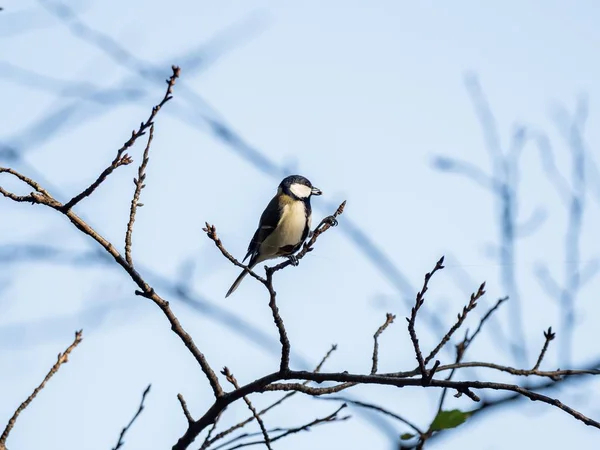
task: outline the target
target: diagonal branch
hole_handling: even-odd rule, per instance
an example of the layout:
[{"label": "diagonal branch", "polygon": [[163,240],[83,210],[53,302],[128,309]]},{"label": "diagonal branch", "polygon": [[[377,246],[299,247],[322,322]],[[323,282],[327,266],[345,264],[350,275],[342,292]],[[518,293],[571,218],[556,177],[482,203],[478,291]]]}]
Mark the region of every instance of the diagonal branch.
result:
[{"label": "diagonal branch", "polygon": [[[282,432],[269,440],[273,442],[293,434],[303,431],[308,431],[314,426],[337,421],[344,421],[350,418],[350,416],[337,417],[342,409],[346,408],[346,404],[343,404],[330,414],[324,417],[318,418],[304,425],[292,428],[284,429],[278,428],[270,431],[273,432]],[[264,444],[266,441],[251,441],[249,442],[241,443],[231,447],[228,447],[227,450],[235,450],[239,448],[256,445]],[[218,450],[234,442],[247,437],[253,436],[249,434],[244,435],[241,435],[227,442],[216,447],[214,450]]]},{"label": "diagonal branch", "polygon": [[121,166],[130,164],[132,160],[125,152],[134,145],[137,139],[144,135],[147,129],[151,127],[157,114],[165,103],[172,99],[172,94],[175,83],[180,74],[180,68],[176,66],[172,66],[172,75],[167,81],[167,88],[164,97],[157,105],[153,107],[148,119],[144,122],[142,122],[137,130],[132,131],[131,137],[124,143],[122,147],[118,149],[117,154],[112,162],[98,177],[92,184],[80,193],[76,195],[63,206],[64,211],[68,211],[79,202],[93,193],[108,176],[117,168]]},{"label": "diagonal branch", "polygon": [[[27,200],[18,199],[15,201],[26,201],[47,206],[65,215],[77,229],[97,242],[107,253],[113,257],[117,264],[123,268],[139,288],[135,293],[151,300],[160,308],[167,318],[171,326],[172,331],[177,334],[201,367],[210,384],[214,394],[217,398],[223,395],[223,390],[215,373],[209,364],[205,356],[198,348],[191,337],[183,328],[170,307],[169,302],[160,297],[155,291],[124,257],[116,249],[113,244],[102,236],[68,207],[56,200],[34,182],[21,175],[16,175],[39,192],[31,194]],[[171,98],[171,94],[175,79],[179,76],[180,70],[177,66],[173,66],[173,75],[168,82],[167,93],[159,105],[155,106],[147,122],[140,127],[144,129],[150,127],[156,114],[163,104]],[[0,168],[0,172],[15,172],[10,169]],[[130,144],[125,144],[124,148],[132,145],[135,140],[132,135],[133,142],[130,138]]]},{"label": "diagonal branch", "polygon": [[63,353],[59,353],[56,362],[47,374],[39,386],[35,388],[31,395],[17,408],[12,417],[11,417],[0,438],[0,450],[6,450],[6,441],[19,416],[29,405],[35,398],[54,374],[58,371],[61,365],[68,362],[68,358],[73,349],[79,345],[83,338],[81,329],[75,333],[75,337],[72,343]]},{"label": "diagonal branch", "polygon": [[149,384],[144,391],[138,408],[132,419],[130,421],[122,430],[119,436],[118,442],[117,443],[113,450],[117,450],[123,446],[124,444],[123,438],[128,431],[144,409],[144,404],[146,397],[150,390],[152,384]]},{"label": "diagonal branch", "polygon": [[450,339],[453,334],[461,327],[469,312],[473,310],[477,306],[477,302],[485,293],[485,282],[480,285],[478,292],[471,294],[469,303],[463,307],[463,311],[458,314],[457,321],[446,334],[439,343],[424,360],[424,364],[427,365],[431,361]]},{"label": "diagonal branch", "polygon": [[[200,450],[204,450],[217,441],[223,438],[238,429],[242,428],[253,420],[255,419],[252,416],[244,420],[217,434],[214,438],[210,439],[211,431],[205,440]],[[269,411],[278,406],[291,397],[298,393],[297,390],[286,394],[276,401],[259,412],[258,415],[261,416],[265,414]],[[316,373],[320,372],[321,368],[335,350],[337,350],[337,345],[332,345],[331,347],[315,368],[313,372]],[[306,381],[302,384],[307,385],[310,381]],[[216,425],[216,420],[212,430],[213,432]]]},{"label": "diagonal branch", "polygon": [[[258,423],[264,438],[264,443],[268,450],[272,450],[271,443],[269,436],[262,419],[253,405],[247,396],[243,396],[243,399],[252,413],[254,417]],[[225,376],[228,381],[234,386],[236,390],[239,390],[239,384],[234,376],[226,366],[222,372]]]}]

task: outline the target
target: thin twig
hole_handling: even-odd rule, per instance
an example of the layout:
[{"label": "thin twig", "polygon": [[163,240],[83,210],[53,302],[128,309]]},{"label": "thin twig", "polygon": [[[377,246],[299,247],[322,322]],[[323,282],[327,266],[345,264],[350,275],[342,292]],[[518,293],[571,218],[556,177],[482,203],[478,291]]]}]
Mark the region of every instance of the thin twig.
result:
[{"label": "thin twig", "polygon": [[[50,197],[47,191],[41,187],[38,183],[31,179],[10,168],[0,167],[0,173],[6,173],[11,174],[31,187],[39,194],[40,194],[44,197]],[[36,195],[34,193],[24,196],[19,196],[6,190],[0,186],[0,193],[6,197],[14,201],[19,202],[26,202],[37,203],[39,202]]]},{"label": "thin twig", "polygon": [[269,306],[272,312],[273,319],[278,331],[282,350],[280,364],[280,371],[285,372],[289,370],[289,366],[291,347],[289,339],[281,316],[279,312],[279,309],[276,303],[276,292],[274,289],[272,280],[273,274],[272,270],[267,272],[266,286],[269,292],[270,299],[269,302]]},{"label": "thin twig", "polygon": [[207,235],[215,244],[217,247],[226,258],[235,265],[245,270],[254,278],[259,281],[264,285],[266,285],[266,279],[258,275],[247,266],[240,262],[232,255],[225,248],[222,242],[218,236],[215,226],[205,222],[205,227],[201,229],[207,234]]},{"label": "thin twig", "polygon": [[167,81],[167,88],[164,97],[157,105],[153,107],[151,113],[146,121],[141,123],[138,129],[133,131],[130,137],[117,152],[116,156],[112,162],[99,176],[90,186],[67,202],[63,207],[64,212],[68,211],[74,206],[82,200],[92,194],[99,185],[117,168],[122,165],[126,165],[131,163],[132,159],[125,153],[129,148],[133,146],[137,139],[144,135],[146,131],[152,124],[157,114],[165,103],[172,99],[172,94],[175,83],[180,74],[180,68],[176,66],[172,66],[172,75]]},{"label": "thin twig", "polygon": [[499,298],[495,305],[486,312],[482,318],[475,332],[468,338],[467,347],[473,341],[480,332],[482,328],[491,315],[499,308],[501,304],[502,304],[510,298],[506,295],[505,297]]},{"label": "thin twig", "polygon": [[367,409],[371,409],[393,418],[403,423],[412,429],[419,434],[423,434],[423,432],[413,423],[407,419],[378,405],[361,401],[349,399],[347,397],[329,396],[323,398],[323,400],[340,401]]},{"label": "thin twig", "polygon": [[[259,425],[263,435],[264,441],[265,446],[270,450],[272,450],[271,443],[269,436],[262,419],[248,397],[249,396],[243,396],[243,399],[252,413]],[[222,372],[225,377],[235,388],[237,391],[239,388],[239,384],[234,376],[226,366]]]},{"label": "thin twig", "polygon": [[411,314],[410,318],[405,318],[408,322],[408,329],[414,348],[416,357],[422,377],[424,381],[428,378],[428,374],[420,348],[415,329],[416,316],[420,308],[424,302],[424,296],[428,289],[428,283],[435,272],[444,268],[443,263],[445,258],[442,256],[432,271],[425,275],[424,282],[421,291],[418,292],[416,296],[415,306],[411,310]]},{"label": "thin twig", "polygon": [[139,201],[142,189],[145,187],[145,179],[146,177],[145,170],[149,160],[149,150],[153,138],[154,128],[154,124],[151,124],[149,131],[149,137],[143,155],[142,163],[140,165],[138,169],[138,177],[134,179],[135,189],[130,208],[130,215],[126,230],[125,243],[125,260],[133,267],[133,262],[131,252],[132,243],[131,241],[137,208],[144,206]]},{"label": "thin twig", "polygon": [[552,327],[549,327],[547,331],[544,331],[545,342],[534,366],[531,371],[537,371],[545,355],[548,348],[550,342],[554,339],[556,334],[552,331]]},{"label": "thin twig", "polygon": [[[17,177],[36,189],[40,193],[32,193],[27,200],[18,199],[15,201],[30,201],[50,207],[65,215],[73,224],[76,228],[96,241],[109,254],[113,257],[117,264],[123,268],[139,288],[135,293],[151,300],[163,311],[171,326],[172,331],[177,334],[201,367],[210,384],[214,394],[218,398],[224,394],[223,390],[215,373],[209,364],[205,356],[198,348],[191,337],[183,328],[170,307],[169,302],[160,297],[145,280],[126,260],[116,249],[113,244],[102,236],[69,208],[55,199],[29,179],[13,171],[0,168],[0,171],[15,173]],[[169,80],[167,94],[163,100],[165,102],[169,99],[173,84],[180,71],[178,67],[173,66],[173,81]],[[152,119],[163,102],[153,109]]]},{"label": "thin twig", "polygon": [[461,327],[469,312],[473,310],[477,306],[477,302],[485,293],[485,282],[483,282],[476,293],[471,294],[470,300],[468,304],[464,306],[462,312],[458,314],[456,323],[449,330],[439,343],[424,360],[424,364],[427,365],[431,361],[450,339],[453,334]]},{"label": "thin twig", "polygon": [[[254,419],[253,415],[244,420],[217,434],[214,438],[210,439],[210,435],[213,432],[209,432],[209,435],[205,441],[206,446],[203,445],[200,450],[204,450],[214,443],[236,430],[242,428]],[[293,391],[284,395],[279,399],[259,412],[258,415],[261,416],[282,403],[299,392]],[[338,349],[334,343],[318,364],[313,371],[315,373],[319,373],[324,364],[334,351]],[[303,384],[307,385],[311,381],[305,381]],[[212,427],[216,426],[216,420]]]},{"label": "thin twig", "polygon": [[122,430],[119,436],[118,441],[116,445],[112,450],[116,450],[122,447],[124,443],[123,439],[125,435],[130,428],[144,409],[144,405],[145,399],[151,388],[151,384],[149,384],[144,391],[139,405],[138,409],[133,417],[130,421]]},{"label": "thin twig", "polygon": [[[209,448],[215,440],[216,439],[211,439],[212,435],[216,429],[216,428],[218,424],[219,420],[223,414],[224,410],[222,410],[217,416],[214,421],[214,422],[208,432],[199,450],[205,450]],[[250,421],[254,420],[254,416],[252,416],[249,421]]]},{"label": "thin twig", "polygon": [[194,420],[189,410],[186,402],[182,394],[180,392],[177,396],[178,401],[179,401],[182,408],[184,414],[188,422],[188,424],[194,422]]},{"label": "thin twig", "polygon": [[[316,419],[304,425],[286,430],[282,433],[270,439],[271,443],[290,435],[303,431],[309,431],[311,427],[322,424],[337,421],[343,421],[349,419],[350,416],[337,417],[340,411],[348,406],[345,403],[332,413],[324,417]],[[229,448],[226,450],[235,450],[239,448],[256,445],[264,444],[266,441],[253,441],[251,442],[242,443]],[[215,447],[215,450],[222,448],[225,444]]]},{"label": "thin twig", "polygon": [[6,449],[6,441],[19,416],[29,405],[35,398],[54,374],[58,371],[62,364],[68,363],[68,358],[73,349],[79,345],[83,338],[81,330],[75,332],[75,339],[63,353],[59,353],[56,362],[47,374],[39,386],[35,388],[31,395],[18,407],[9,421],[0,437],[0,449]]},{"label": "thin twig", "polygon": [[394,320],[396,316],[390,313],[386,313],[386,320],[378,329],[373,336],[374,340],[374,345],[372,359],[372,363],[371,374],[376,374],[378,369],[379,346],[378,341],[379,337],[383,332]]}]

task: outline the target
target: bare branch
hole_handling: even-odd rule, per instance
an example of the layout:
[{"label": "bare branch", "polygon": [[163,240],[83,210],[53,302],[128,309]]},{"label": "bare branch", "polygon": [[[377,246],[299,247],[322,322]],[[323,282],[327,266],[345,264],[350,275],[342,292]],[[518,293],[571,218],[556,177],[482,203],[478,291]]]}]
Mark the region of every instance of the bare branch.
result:
[{"label": "bare branch", "polygon": [[445,257],[441,257],[432,271],[425,275],[424,282],[421,291],[417,293],[415,305],[411,310],[411,317],[406,319],[408,322],[408,329],[414,348],[418,364],[424,381],[428,378],[428,374],[419,344],[415,329],[415,323],[417,314],[424,301],[424,296],[428,289],[428,283],[435,272],[444,268],[443,263]]},{"label": "bare branch", "polygon": [[151,388],[151,384],[149,384],[143,393],[138,409],[133,417],[129,423],[123,428],[121,432],[117,443],[113,450],[116,450],[122,447],[124,443],[123,439],[125,435],[144,409],[144,405],[145,399]]},{"label": "bare branch", "polygon": [[424,360],[424,364],[427,365],[431,361],[450,339],[454,332],[458,330],[463,323],[467,316],[469,312],[473,310],[477,306],[477,302],[485,293],[485,282],[480,285],[480,286],[477,292],[472,294],[471,295],[469,303],[463,307],[463,311],[459,314],[458,313],[457,321],[446,334],[439,343]]},{"label": "bare branch", "polygon": [[218,236],[215,226],[205,222],[205,227],[202,229],[207,235],[215,244],[217,247],[226,258],[235,265],[245,270],[254,278],[259,281],[264,285],[266,285],[267,281],[266,279],[258,275],[254,272],[247,266],[240,262],[232,255],[226,250],[222,242]]},{"label": "bare branch", "polygon": [[[268,433],[262,420],[260,416],[251,402],[247,396],[243,396],[243,399],[252,413],[259,425],[263,435],[264,441],[265,446],[270,450],[272,450],[271,443]],[[226,377],[227,380],[234,386],[236,390],[239,390],[239,386],[236,379],[227,367],[225,367],[222,372]]]},{"label": "bare branch", "polygon": [[177,396],[178,401],[179,401],[182,408],[182,410],[188,422],[188,424],[193,422],[194,420],[189,410],[186,402],[182,394],[180,392]]},{"label": "bare branch", "polygon": [[386,321],[378,329],[373,336],[374,340],[374,346],[372,358],[372,365],[371,374],[376,374],[378,369],[378,355],[379,351],[378,338],[383,332],[394,320],[396,316],[390,313],[386,313]]},{"label": "bare branch", "polygon": [[[311,427],[336,421],[343,421],[349,419],[350,416],[337,417],[340,411],[346,407],[345,403],[332,413],[324,417],[316,419],[304,425],[298,427],[285,429],[278,428],[270,431],[273,432],[282,432],[282,433],[270,439],[273,442],[293,434],[303,431],[309,431]],[[263,444],[266,442],[264,441],[251,441],[253,442],[242,443],[229,448],[226,450],[233,450],[244,447]],[[228,442],[214,448],[214,450],[218,450],[235,441],[247,437],[251,437],[250,433],[236,437]]]},{"label": "bare branch", "polygon": [[494,306],[487,311],[482,318],[475,332],[469,337],[466,346],[470,345],[477,335],[481,332],[482,328],[486,322],[491,316],[500,306],[503,303],[508,300],[509,297],[506,296],[499,299]]},{"label": "bare branch", "polygon": [[324,400],[340,401],[367,409],[370,409],[381,413],[385,415],[393,418],[403,423],[408,426],[415,431],[415,432],[420,435],[424,433],[413,423],[403,417],[384,408],[378,405],[361,401],[355,400],[350,399],[346,397],[341,397],[332,396],[328,397],[325,397]]},{"label": "bare branch", "polygon": [[133,266],[133,261],[131,255],[131,248],[132,244],[131,240],[137,207],[143,207],[143,204],[139,203],[139,198],[142,190],[145,186],[144,182],[146,177],[145,170],[149,160],[149,150],[153,138],[154,128],[154,124],[150,125],[149,135],[146,147],[143,154],[143,158],[138,170],[138,177],[134,179],[135,188],[134,195],[131,202],[129,221],[127,225],[125,241],[125,257],[129,265]]},{"label": "bare branch", "polygon": [[75,196],[63,206],[64,212],[68,211],[79,202],[93,193],[96,188],[117,168],[121,166],[130,164],[132,160],[125,152],[134,145],[137,139],[144,135],[146,131],[152,124],[157,114],[165,103],[171,100],[174,85],[180,74],[180,68],[176,66],[172,66],[172,75],[167,81],[167,89],[163,98],[157,105],[153,107],[151,113],[146,121],[141,123],[139,129],[133,131],[131,136],[117,152],[117,154],[110,166],[107,167],[91,185],[83,191]]},{"label": "bare branch", "polygon": [[532,371],[537,371],[543,359],[548,348],[550,342],[554,339],[556,334],[552,331],[552,327],[549,327],[547,331],[544,332],[545,341],[541,351],[537,360],[533,368],[532,367]]},{"label": "bare branch", "polygon": [[[36,191],[36,193],[40,194],[44,197],[50,197],[47,191],[41,187],[38,183],[31,179],[10,168],[0,167],[0,173],[6,173],[11,174],[31,187]],[[10,192],[6,190],[0,186],[0,193],[4,196],[14,201],[19,202],[24,202],[39,203],[38,197],[33,191],[30,195],[24,196],[19,196]]]},{"label": "bare branch", "polygon": [[82,330],[78,331],[76,331],[74,340],[70,346],[62,353],[59,353],[56,362],[47,374],[39,386],[35,388],[31,395],[17,408],[12,417],[11,417],[0,438],[0,450],[6,450],[6,441],[19,416],[29,405],[35,398],[54,374],[58,371],[62,364],[68,363],[68,358],[73,349],[79,345],[83,338],[82,335]]},{"label": "bare branch", "polygon": [[[31,194],[31,198],[36,203],[45,205],[62,213],[71,221],[76,228],[93,239],[99,244],[113,257],[117,264],[123,268],[139,288],[135,293],[151,300],[162,310],[171,325],[171,329],[177,334],[195,358],[208,380],[215,396],[219,397],[223,395],[223,390],[216,375],[210,366],[204,355],[195,344],[192,338],[183,328],[170,307],[169,302],[161,298],[136,270],[126,260],[116,249],[113,244],[103,237],[70,209],[52,197],[45,191],[38,187],[37,190],[42,194]],[[173,66],[173,76],[168,82],[169,87],[165,96],[160,104],[153,108],[153,112],[146,124],[142,124],[142,128],[148,128],[151,124],[152,120],[162,105],[171,98],[172,85],[180,72],[179,67]],[[34,182],[21,175],[15,175],[31,186],[35,186]],[[86,194],[82,198],[90,194]]]},{"label": "bare branch", "polygon": [[[255,419],[252,416],[221,432],[211,439],[210,436],[216,425],[216,420],[213,427],[200,450],[204,450],[214,443],[236,430],[242,428],[253,420]],[[276,407],[299,392],[293,391],[282,396],[281,398],[262,410],[258,413],[259,417],[265,414],[272,409]],[[316,373],[320,372],[321,368],[333,352],[337,349],[337,345],[333,345],[324,356],[317,366],[315,368],[313,372]],[[307,385],[310,381],[306,381],[302,384]]]}]

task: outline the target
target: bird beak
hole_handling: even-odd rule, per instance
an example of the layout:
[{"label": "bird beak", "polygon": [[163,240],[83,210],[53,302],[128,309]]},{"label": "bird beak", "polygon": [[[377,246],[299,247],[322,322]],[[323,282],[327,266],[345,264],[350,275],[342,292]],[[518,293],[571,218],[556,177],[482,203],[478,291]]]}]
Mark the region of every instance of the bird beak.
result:
[{"label": "bird beak", "polygon": [[311,192],[312,195],[318,195],[316,196],[322,195],[322,191],[319,189],[315,187],[312,187]]}]

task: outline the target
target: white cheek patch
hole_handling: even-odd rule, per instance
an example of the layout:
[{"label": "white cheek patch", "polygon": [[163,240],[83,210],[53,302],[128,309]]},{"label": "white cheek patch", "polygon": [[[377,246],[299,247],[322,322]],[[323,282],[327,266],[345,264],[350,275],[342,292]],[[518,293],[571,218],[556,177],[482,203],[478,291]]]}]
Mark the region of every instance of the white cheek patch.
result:
[{"label": "white cheek patch", "polygon": [[300,198],[307,198],[311,195],[312,191],[311,187],[302,184],[296,183],[295,183],[290,186],[290,191],[296,196]]}]

